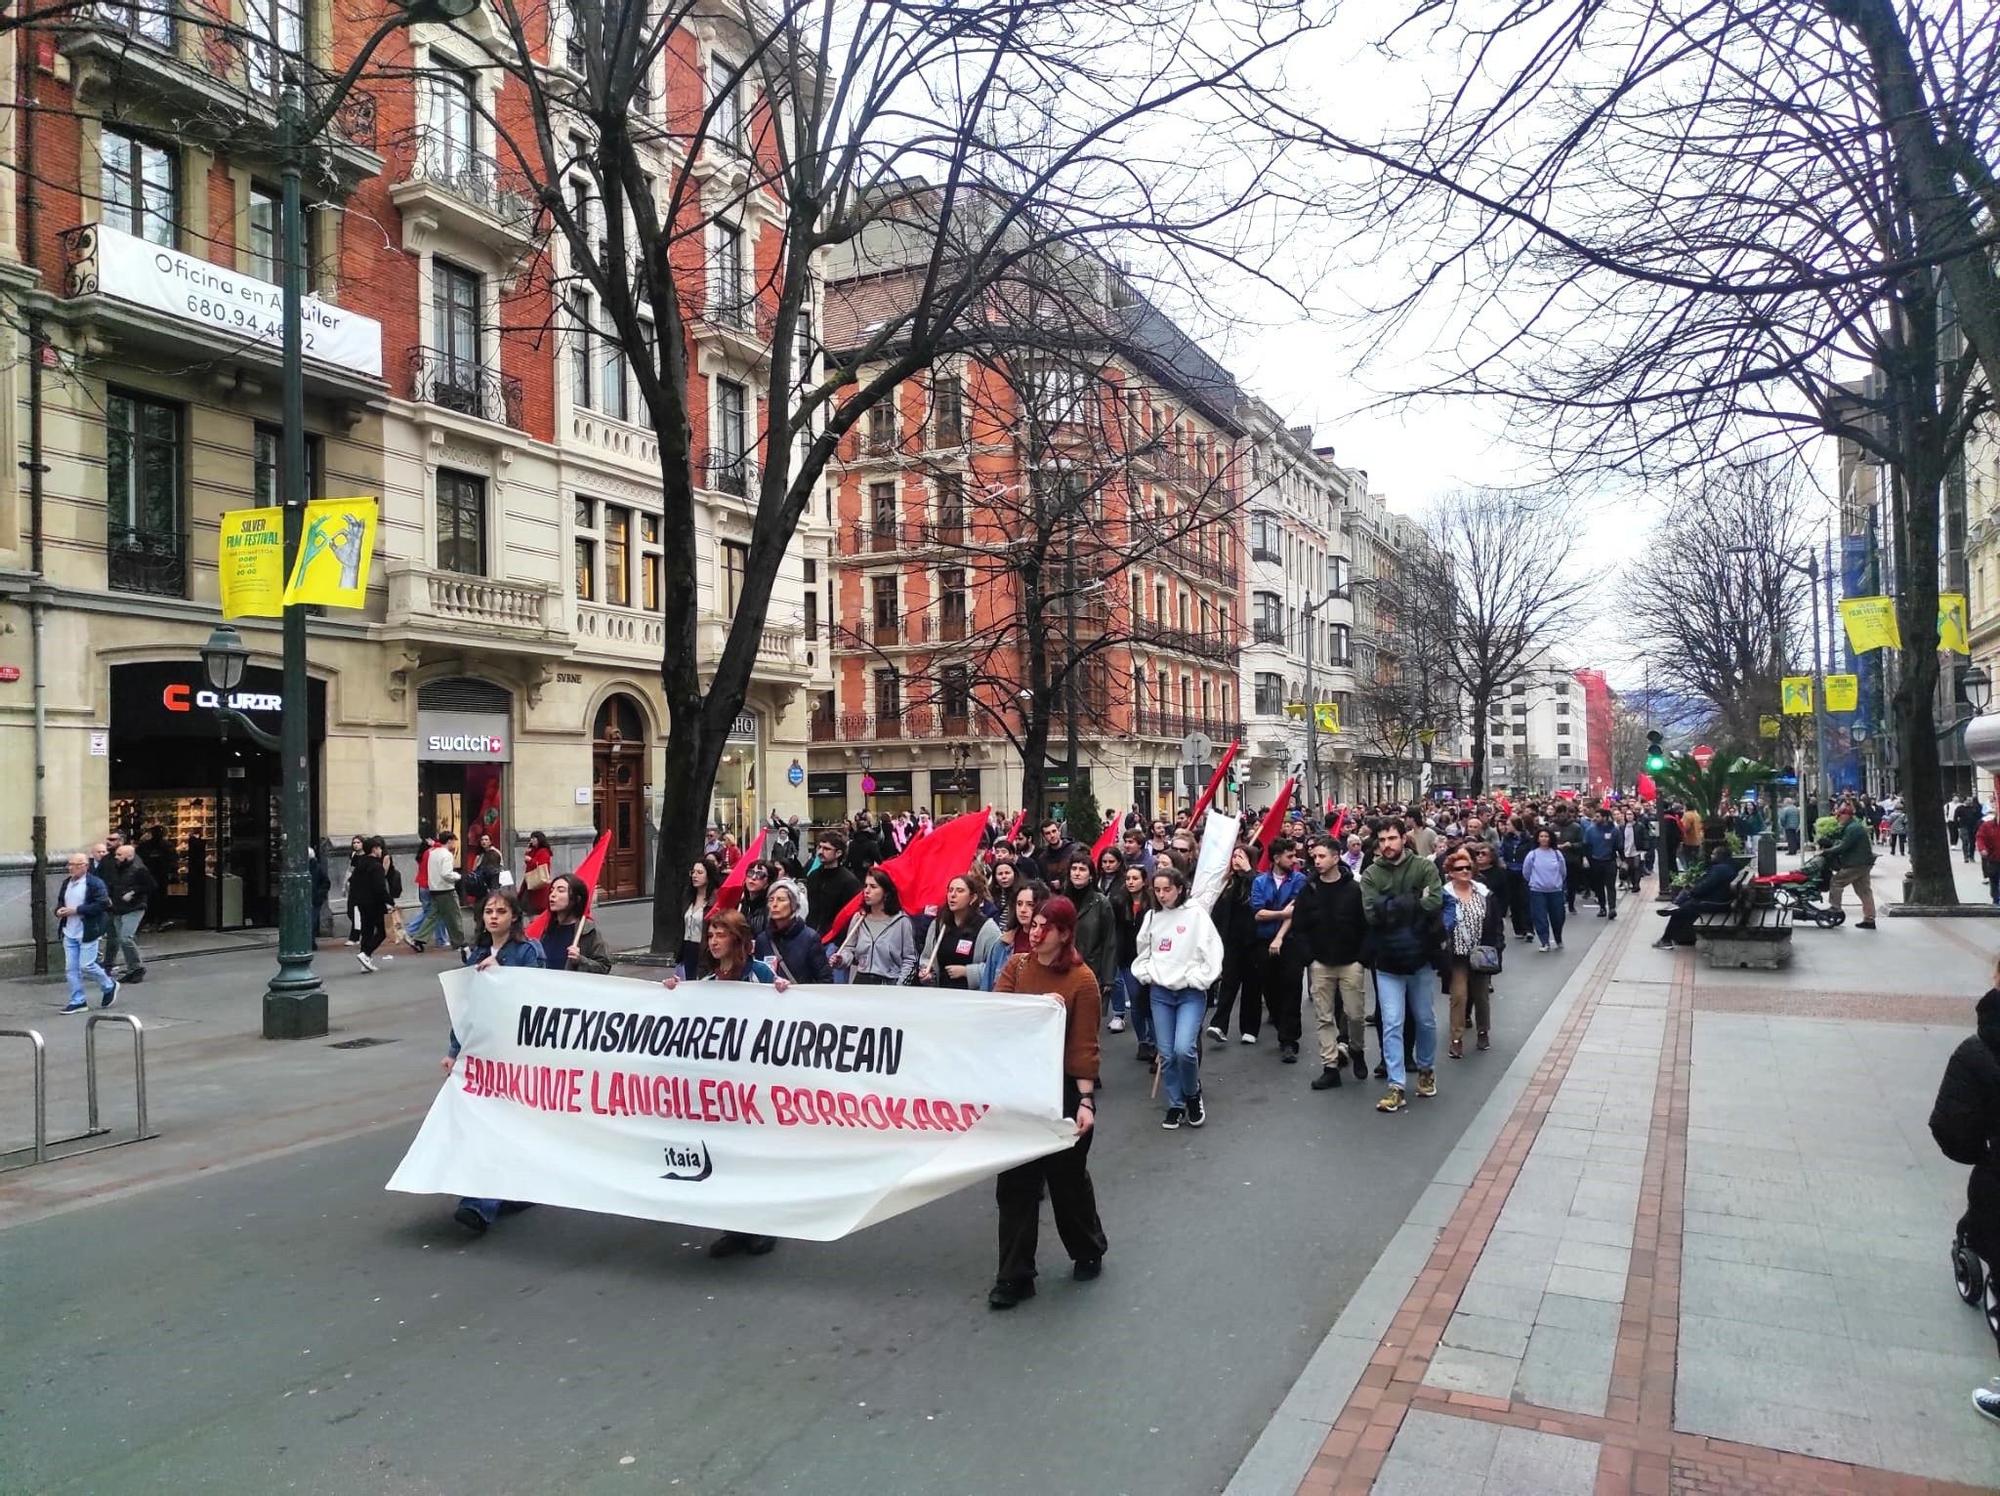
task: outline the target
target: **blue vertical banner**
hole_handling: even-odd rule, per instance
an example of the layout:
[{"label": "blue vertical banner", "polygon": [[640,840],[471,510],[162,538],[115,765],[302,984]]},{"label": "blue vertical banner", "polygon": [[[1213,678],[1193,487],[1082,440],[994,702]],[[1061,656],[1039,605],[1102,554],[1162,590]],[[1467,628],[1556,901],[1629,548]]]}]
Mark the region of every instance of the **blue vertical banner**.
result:
[{"label": "blue vertical banner", "polygon": [[[1878,650],[1858,655],[1848,644],[1845,629],[1840,626],[1837,607],[1827,607],[1828,624],[1839,643],[1838,656],[1846,673],[1859,677],[1857,710],[1827,717],[1827,756],[1831,783],[1835,792],[1865,789],[1865,753],[1853,735],[1856,728],[1874,732],[1881,721],[1881,662],[1885,652]],[[1839,563],[1841,597],[1868,596],[1868,538],[1865,534],[1841,536]]]}]

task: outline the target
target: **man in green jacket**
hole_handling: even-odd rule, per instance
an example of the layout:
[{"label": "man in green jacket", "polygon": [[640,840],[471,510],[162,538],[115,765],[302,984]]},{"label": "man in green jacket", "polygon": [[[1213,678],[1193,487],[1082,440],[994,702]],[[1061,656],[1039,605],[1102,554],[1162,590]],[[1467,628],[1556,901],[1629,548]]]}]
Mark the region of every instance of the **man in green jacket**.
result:
[{"label": "man in green jacket", "polygon": [[1375,937],[1375,967],[1382,1053],[1389,1086],[1376,1108],[1383,1112],[1404,1110],[1406,1077],[1402,1033],[1406,1015],[1414,1030],[1412,1060],[1417,1071],[1416,1093],[1420,1098],[1436,1096],[1434,1065],[1437,1040],[1436,1001],[1439,985],[1435,966],[1443,892],[1437,865],[1406,847],[1401,822],[1391,821],[1378,830],[1375,859],[1360,877],[1363,914]]},{"label": "man in green jacket", "polygon": [[1843,890],[1851,886],[1856,890],[1861,901],[1863,916],[1855,928],[1875,930],[1875,905],[1871,877],[1875,854],[1873,840],[1867,829],[1857,818],[1852,803],[1843,801],[1835,811],[1839,827],[1828,853],[1832,866],[1829,902],[1835,910],[1840,910]]}]

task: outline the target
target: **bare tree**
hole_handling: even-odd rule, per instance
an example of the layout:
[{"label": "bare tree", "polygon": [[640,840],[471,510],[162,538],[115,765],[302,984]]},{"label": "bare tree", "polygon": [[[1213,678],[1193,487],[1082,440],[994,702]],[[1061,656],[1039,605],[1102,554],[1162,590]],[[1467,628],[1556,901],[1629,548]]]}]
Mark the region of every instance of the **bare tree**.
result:
[{"label": "bare tree", "polygon": [[1943,830],[1934,714],[1939,491],[1971,428],[1989,408],[2000,351],[1991,164],[2000,154],[1994,83],[2000,18],[1990,8],[1841,0],[1794,6],[1532,5],[1507,11],[1437,2],[1412,16],[1435,47],[1463,47],[1461,79],[1439,96],[1414,137],[1359,148],[1377,168],[1376,231],[1435,246],[1422,284],[1394,310],[1406,319],[1444,313],[1447,367],[1426,391],[1494,396],[1545,437],[1553,463],[1571,476],[1615,466],[1659,479],[1770,445],[1836,435],[1890,470],[1902,655],[1895,696],[1918,900],[1955,901]]},{"label": "bare tree", "polygon": [[1665,514],[1649,535],[1640,560],[1628,567],[1619,590],[1618,609],[1663,689],[1708,703],[1727,742],[1747,747],[1758,742],[1758,718],[1779,710],[1780,678],[1808,659],[1811,598],[1797,560],[1814,539],[1806,477],[1790,459],[1778,455],[1696,472],[1668,500]]},{"label": "bare tree", "polygon": [[1587,577],[1563,572],[1569,534],[1568,507],[1552,497],[1497,490],[1468,490],[1446,498],[1429,514],[1427,528],[1438,558],[1432,585],[1446,602],[1442,677],[1463,693],[1472,721],[1471,791],[1475,796],[1485,789],[1489,708],[1495,698],[1532,672],[1538,656],[1579,622],[1589,597]]},{"label": "bare tree", "polygon": [[1420,764],[1430,760],[1437,738],[1453,733],[1462,722],[1462,697],[1449,660],[1455,627],[1451,568],[1445,555],[1425,548],[1408,551],[1370,582],[1375,671],[1357,686],[1355,701],[1360,736],[1400,766],[1407,756],[1411,779],[1420,779]]},{"label": "bare tree", "polygon": [[[727,731],[744,701],[781,560],[832,459],[867,412],[944,358],[994,347],[993,302],[1022,268],[1089,251],[1142,258],[1175,278],[1208,256],[1236,253],[1253,205],[1279,209],[1286,191],[1281,146],[1259,127],[1270,65],[1309,21],[1251,2],[1212,13],[1192,0],[1108,0],[1082,7],[1045,0],[935,7],[786,0],[776,6],[716,7],[704,0],[578,0],[551,13],[531,0],[497,0],[498,34],[466,28],[506,83],[491,120],[507,166],[528,178],[552,236],[550,301],[586,292],[602,339],[628,356],[662,467],[665,644],[660,673],[670,719],[656,861],[655,948],[677,941],[676,872],[696,856]],[[905,268],[910,292],[832,367],[819,340],[823,258],[836,246],[901,240],[921,246]],[[706,679],[698,668],[699,513],[717,487],[741,496],[754,517],[746,562],[719,660]],[[716,428],[691,376],[697,340],[719,328],[756,345],[755,416],[742,442]],[[700,32],[722,37],[710,76],[690,80],[679,39]],[[719,253],[723,225],[755,225],[739,261]]]}]

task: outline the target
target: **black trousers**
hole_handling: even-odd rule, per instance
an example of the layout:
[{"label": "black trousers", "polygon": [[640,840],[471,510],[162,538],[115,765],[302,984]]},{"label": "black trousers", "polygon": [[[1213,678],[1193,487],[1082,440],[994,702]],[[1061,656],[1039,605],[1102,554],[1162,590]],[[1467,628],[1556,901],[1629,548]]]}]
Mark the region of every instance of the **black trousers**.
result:
[{"label": "black trousers", "polygon": [[1532,932],[1532,919],[1527,885],[1523,874],[1518,870],[1510,869],[1507,887],[1510,920],[1516,937],[1524,937]]},{"label": "black trousers", "polygon": [[[1303,967],[1289,954],[1271,954],[1266,943],[1260,949],[1263,1002],[1270,1015],[1277,1040],[1282,1044],[1299,1044],[1302,1032],[1301,996],[1303,977]],[[1245,1032],[1255,1032],[1254,1028],[1246,1023]]]},{"label": "black trousers", "polygon": [[1616,913],[1618,888],[1617,865],[1613,859],[1603,859],[1590,862],[1592,882],[1600,909],[1608,909],[1611,913]]},{"label": "black trousers", "polygon": [[[1035,1278],[1041,1203],[1045,1188],[1059,1236],[1073,1262],[1102,1258],[1109,1246],[1099,1216],[1086,1160],[1095,1134],[1094,1128],[1065,1150],[1001,1172],[996,1179],[999,1258],[997,1276],[1000,1280],[1023,1281]],[[1078,1093],[1073,1083],[1065,1080],[1065,1116],[1076,1116]]]},{"label": "black trousers", "polygon": [[1232,1006],[1239,1008],[1239,1024],[1241,1032],[1255,1035],[1261,1022],[1261,969],[1255,955],[1255,947],[1231,946],[1226,947],[1216,1006],[1209,1023],[1227,1035]]},{"label": "black trousers", "polygon": [[371,907],[363,910],[360,918],[361,940],[361,953],[372,957],[386,939],[386,908]]}]

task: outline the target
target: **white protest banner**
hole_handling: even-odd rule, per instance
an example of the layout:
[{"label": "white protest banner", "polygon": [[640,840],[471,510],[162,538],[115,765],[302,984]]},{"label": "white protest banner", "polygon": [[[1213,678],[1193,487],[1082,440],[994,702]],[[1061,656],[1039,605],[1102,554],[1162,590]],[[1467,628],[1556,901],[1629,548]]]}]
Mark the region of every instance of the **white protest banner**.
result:
[{"label": "white protest banner", "polygon": [[773,986],[750,983],[686,982],[671,991],[651,982],[518,968],[449,971],[440,978],[463,1052],[387,1188],[524,1201],[744,1232],[832,1240],[1072,1143],[1076,1126],[1061,1114],[1065,1009],[1053,998],[882,986]]},{"label": "white protest banner", "polygon": [[1205,821],[1189,897],[1210,913],[1228,879],[1230,861],[1240,830],[1240,818],[1210,810]]}]

